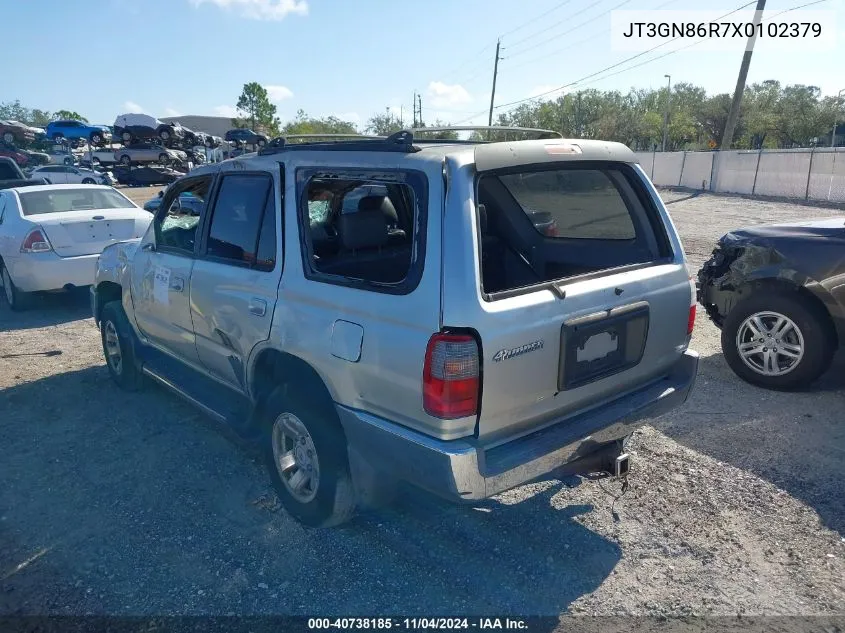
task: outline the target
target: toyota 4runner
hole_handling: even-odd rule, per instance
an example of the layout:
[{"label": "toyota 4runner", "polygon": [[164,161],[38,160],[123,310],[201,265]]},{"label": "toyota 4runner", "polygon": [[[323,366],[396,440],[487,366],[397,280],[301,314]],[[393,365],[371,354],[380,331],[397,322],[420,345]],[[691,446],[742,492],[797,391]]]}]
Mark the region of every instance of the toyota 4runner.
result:
[{"label": "toyota 4runner", "polygon": [[[357,506],[373,503],[394,482],[405,481],[457,502],[482,499],[540,477],[595,473],[624,476],[629,465],[624,443],[638,425],[685,402],[694,383],[699,356],[688,348],[695,317],[695,293],[679,238],[659,196],[627,147],[616,143],[550,138],[508,142],[422,141],[406,130],[387,138],[289,144],[279,138],[257,153],[198,168],[169,187],[145,237],[107,247],[100,257],[91,302],[111,377],[124,389],[138,389],[146,376],[175,391],[261,448],[280,499],[292,515],[309,526],[335,525],[349,518]],[[182,205],[185,192],[201,203]]]}]

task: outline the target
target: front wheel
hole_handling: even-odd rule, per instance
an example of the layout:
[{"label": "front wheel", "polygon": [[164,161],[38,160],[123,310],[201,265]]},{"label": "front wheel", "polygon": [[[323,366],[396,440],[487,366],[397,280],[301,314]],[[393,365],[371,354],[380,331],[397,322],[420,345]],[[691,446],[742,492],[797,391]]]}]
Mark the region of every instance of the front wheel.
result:
[{"label": "front wheel", "polygon": [[159,155],[159,162],[163,165],[167,165],[170,161],[169,157],[167,154],[163,153]]},{"label": "front wheel", "polygon": [[833,329],[825,310],[796,293],[780,294],[761,291],[740,302],[727,315],[721,333],[721,344],[725,358],[732,370],[742,379],[752,384],[769,389],[788,390],[805,387],[820,377],[829,367],[833,357],[835,345]]},{"label": "front wheel", "polygon": [[356,500],[346,453],[346,441],[332,403],[324,402],[317,394],[309,394],[307,389],[293,393],[293,389],[277,388],[270,396],[264,410],[265,427],[263,450],[269,474],[279,497],[288,512],[301,523],[313,527],[328,527],[340,524],[350,519],[355,511]]},{"label": "front wheel", "polygon": [[170,139],[171,135],[169,131],[165,129],[162,129],[159,134],[161,140],[166,142]]},{"label": "front wheel", "polygon": [[100,326],[102,344],[108,370],[113,380],[122,388],[128,391],[136,391],[142,387],[143,378],[140,367],[136,361],[134,343],[130,325],[120,301],[112,301],[103,306]]},{"label": "front wheel", "polygon": [[4,263],[0,262],[0,281],[3,287],[3,293],[11,310],[16,311],[22,311],[28,308],[31,303],[31,294],[22,291],[17,288],[13,282],[8,271],[5,266]]},{"label": "front wheel", "polygon": [[92,133],[90,137],[90,140],[92,144],[98,146],[102,144],[103,140],[102,136],[98,133]]},{"label": "front wheel", "polygon": [[120,163],[128,168],[131,164],[131,160],[130,156],[126,155],[122,155],[120,159]]},{"label": "front wheel", "polygon": [[266,140],[262,139],[258,139],[256,144],[257,144],[258,147],[261,148],[265,147],[266,143]]},{"label": "front wheel", "polygon": [[82,180],[82,184],[86,184],[90,185],[95,184],[95,181],[93,179],[89,178],[86,178]]}]

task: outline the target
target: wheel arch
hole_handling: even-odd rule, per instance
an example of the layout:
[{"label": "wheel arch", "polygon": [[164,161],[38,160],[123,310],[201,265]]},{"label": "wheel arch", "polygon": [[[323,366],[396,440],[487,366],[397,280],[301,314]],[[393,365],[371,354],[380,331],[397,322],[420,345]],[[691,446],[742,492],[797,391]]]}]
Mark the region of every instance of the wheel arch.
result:
[{"label": "wheel arch", "polygon": [[248,370],[247,381],[250,396],[259,408],[267,397],[276,387],[284,385],[298,389],[306,389],[324,397],[326,401],[334,403],[335,398],[329,382],[307,361],[300,357],[277,349],[273,347],[266,347],[256,352]]},{"label": "wheel arch", "polygon": [[105,304],[114,301],[122,301],[123,289],[121,285],[113,281],[101,281],[96,285],[97,301],[97,312],[94,316],[96,323],[100,323],[102,311]]}]

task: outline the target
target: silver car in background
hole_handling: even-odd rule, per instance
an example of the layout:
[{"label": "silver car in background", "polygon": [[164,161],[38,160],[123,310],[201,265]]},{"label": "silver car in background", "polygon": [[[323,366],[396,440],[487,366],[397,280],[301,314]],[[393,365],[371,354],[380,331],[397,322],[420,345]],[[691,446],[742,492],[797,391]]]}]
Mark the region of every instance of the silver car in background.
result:
[{"label": "silver car in background", "polygon": [[134,164],[149,163],[158,163],[165,164],[177,163],[181,164],[187,162],[187,155],[184,151],[164,147],[153,143],[136,143],[122,147],[114,152],[114,159],[117,163],[127,166]]}]

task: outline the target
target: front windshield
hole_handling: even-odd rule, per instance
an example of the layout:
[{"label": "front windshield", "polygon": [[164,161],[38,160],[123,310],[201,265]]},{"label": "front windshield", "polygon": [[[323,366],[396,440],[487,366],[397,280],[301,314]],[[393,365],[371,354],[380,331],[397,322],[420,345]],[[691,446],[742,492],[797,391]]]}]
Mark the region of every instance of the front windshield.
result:
[{"label": "front windshield", "polygon": [[31,215],[81,210],[104,209],[131,208],[135,206],[131,201],[113,189],[71,188],[66,189],[52,188],[48,190],[32,191],[20,193],[21,207],[25,216]]}]

